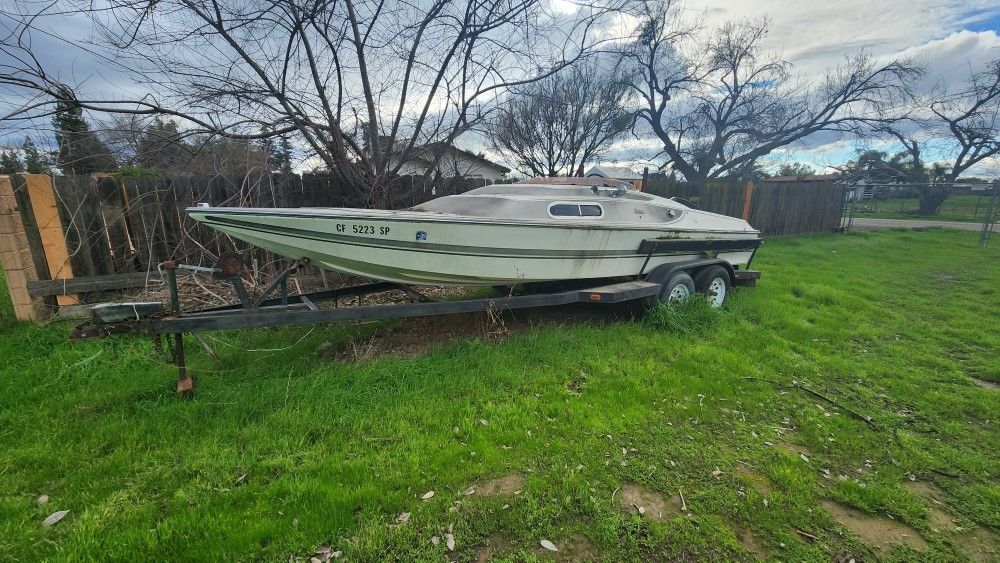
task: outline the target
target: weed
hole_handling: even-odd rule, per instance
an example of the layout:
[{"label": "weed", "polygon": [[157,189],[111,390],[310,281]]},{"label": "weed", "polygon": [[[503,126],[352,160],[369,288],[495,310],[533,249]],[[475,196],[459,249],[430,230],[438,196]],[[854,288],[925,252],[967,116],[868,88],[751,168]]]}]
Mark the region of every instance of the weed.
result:
[{"label": "weed", "polygon": [[724,309],[712,307],[703,295],[693,295],[683,302],[671,304],[660,304],[647,312],[643,320],[646,325],[656,329],[683,335],[705,335],[716,329],[721,322],[725,313]]}]

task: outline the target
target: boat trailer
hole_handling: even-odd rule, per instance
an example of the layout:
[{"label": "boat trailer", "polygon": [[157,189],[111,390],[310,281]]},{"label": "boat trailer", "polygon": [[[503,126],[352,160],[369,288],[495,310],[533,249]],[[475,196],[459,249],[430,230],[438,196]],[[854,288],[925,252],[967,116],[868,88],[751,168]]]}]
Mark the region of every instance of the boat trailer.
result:
[{"label": "boat trailer", "polygon": [[[173,261],[165,261],[159,265],[168,288],[170,302],[109,303],[93,306],[89,321],[75,327],[70,334],[70,340],[101,338],[116,334],[147,334],[153,339],[156,349],[162,352],[164,339],[168,350],[167,357],[178,368],[177,393],[193,393],[194,381],[186,365],[183,334],[209,331],[323,324],[341,321],[360,321],[482,312],[495,312],[581,303],[612,304],[644,299],[649,305],[658,302],[663,284],[643,279],[643,272],[631,280],[569,290],[451,301],[432,300],[405,284],[383,281],[306,293],[288,294],[288,277],[310,263],[307,259],[298,260],[277,275],[256,299],[251,298],[240,277],[242,262],[236,254],[220,257],[219,266],[212,268],[179,264]],[[188,311],[182,309],[177,284],[177,270],[211,273],[216,279],[229,282],[233,287],[240,303]],[[364,305],[364,297],[395,290],[405,292],[413,301],[406,303]],[[671,271],[690,270],[713,264],[727,264],[720,260],[707,256],[703,259],[666,264]],[[747,269],[733,271],[733,285],[754,286],[761,272]],[[646,240],[642,249],[648,252],[647,260],[657,249],[657,240]],[[356,298],[357,306],[339,307],[339,299]],[[334,308],[321,308],[317,305],[333,301]]]}]

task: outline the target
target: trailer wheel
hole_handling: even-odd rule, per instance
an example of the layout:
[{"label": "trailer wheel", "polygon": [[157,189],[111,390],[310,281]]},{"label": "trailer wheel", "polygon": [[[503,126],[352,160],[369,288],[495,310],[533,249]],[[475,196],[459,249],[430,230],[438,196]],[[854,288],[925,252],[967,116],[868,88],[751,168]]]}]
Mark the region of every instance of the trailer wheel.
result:
[{"label": "trailer wheel", "polygon": [[695,273],[693,280],[697,291],[704,294],[710,305],[716,308],[721,307],[727,298],[732,285],[729,273],[724,267],[717,265],[703,267]]},{"label": "trailer wheel", "polygon": [[677,272],[670,277],[663,285],[659,295],[659,302],[669,305],[686,301],[695,291],[695,285],[691,276],[684,272]]}]

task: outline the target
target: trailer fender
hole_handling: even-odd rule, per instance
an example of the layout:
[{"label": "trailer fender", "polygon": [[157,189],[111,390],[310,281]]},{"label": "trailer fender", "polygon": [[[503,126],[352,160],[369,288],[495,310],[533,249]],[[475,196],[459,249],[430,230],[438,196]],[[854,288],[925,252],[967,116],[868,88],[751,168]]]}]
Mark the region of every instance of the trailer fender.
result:
[{"label": "trailer fender", "polygon": [[736,277],[735,270],[729,262],[719,259],[703,259],[681,262],[663,264],[655,268],[644,277],[645,281],[653,283],[658,283],[662,284],[669,280],[673,274],[679,271],[683,271],[690,274],[696,270],[706,266],[715,265],[720,265],[724,267],[730,276],[730,285],[736,285]]}]

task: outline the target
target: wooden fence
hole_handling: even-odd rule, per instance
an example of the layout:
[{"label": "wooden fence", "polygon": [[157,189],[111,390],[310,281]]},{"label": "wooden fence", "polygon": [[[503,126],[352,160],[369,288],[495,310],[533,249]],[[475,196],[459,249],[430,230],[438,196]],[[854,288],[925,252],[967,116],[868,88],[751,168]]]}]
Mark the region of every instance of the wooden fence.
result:
[{"label": "wooden fence", "polygon": [[813,182],[794,183],[790,182],[741,182],[724,180],[688,183],[672,181],[664,177],[654,175],[647,178],[643,186],[644,191],[665,197],[678,197],[688,200],[704,210],[726,215],[745,218],[765,235],[786,235],[829,232],[840,227],[844,202],[844,187],[836,184]]},{"label": "wooden fence", "polygon": [[[286,260],[191,221],[183,210],[202,202],[217,206],[272,207],[366,207],[366,195],[327,176],[263,174],[236,177],[122,178],[110,175],[96,175],[87,177],[32,175],[0,176],[0,251],[18,318],[39,319],[50,306],[69,306],[95,292],[140,287],[159,280],[157,264],[169,258],[193,265],[213,265],[220,253],[239,251],[251,264],[256,279],[262,279],[284,267]],[[810,184],[680,183],[653,176],[646,180],[644,190],[667,197],[682,197],[709,211],[735,216],[745,216],[766,234],[789,234],[828,231],[839,227],[843,189],[836,185]],[[481,179],[453,179],[431,184],[418,177],[403,177],[392,182],[387,199],[390,208],[406,208],[443,195],[460,193],[484,185]]]}]

